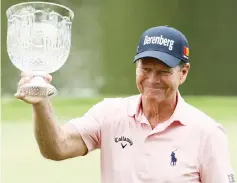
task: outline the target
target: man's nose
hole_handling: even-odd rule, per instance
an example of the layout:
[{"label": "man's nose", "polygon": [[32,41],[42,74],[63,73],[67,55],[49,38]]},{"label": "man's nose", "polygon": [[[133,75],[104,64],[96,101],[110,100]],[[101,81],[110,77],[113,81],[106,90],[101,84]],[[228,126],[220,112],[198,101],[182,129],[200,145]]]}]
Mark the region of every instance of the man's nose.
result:
[{"label": "man's nose", "polygon": [[155,72],[151,72],[149,78],[150,82],[155,83],[160,83],[161,79],[161,75],[159,73]]}]

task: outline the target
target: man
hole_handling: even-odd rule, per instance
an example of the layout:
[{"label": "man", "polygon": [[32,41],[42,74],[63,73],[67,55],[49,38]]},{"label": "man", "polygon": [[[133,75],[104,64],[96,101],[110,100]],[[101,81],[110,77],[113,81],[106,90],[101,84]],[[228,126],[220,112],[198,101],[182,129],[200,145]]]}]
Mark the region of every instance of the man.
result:
[{"label": "man", "polygon": [[[227,139],[222,126],[200,111],[185,102],[178,90],[179,86],[185,82],[190,68],[189,59],[189,48],[188,41],[182,33],[170,26],[160,26],[148,29],[142,35],[134,61],[136,65],[136,83],[140,94],[132,97],[106,99],[92,107],[84,116],[71,120],[61,127],[57,124],[50,101],[48,99],[42,100],[25,97],[22,93],[17,93],[16,97],[28,103],[32,104],[34,113],[35,135],[41,152],[44,157],[56,161],[84,155],[97,148],[101,149],[102,183],[135,183],[139,182],[158,183],[187,183],[234,183],[234,177],[230,162]],[[29,81],[33,77],[23,73],[19,86]],[[52,82],[51,76],[45,76],[46,81]]]}]

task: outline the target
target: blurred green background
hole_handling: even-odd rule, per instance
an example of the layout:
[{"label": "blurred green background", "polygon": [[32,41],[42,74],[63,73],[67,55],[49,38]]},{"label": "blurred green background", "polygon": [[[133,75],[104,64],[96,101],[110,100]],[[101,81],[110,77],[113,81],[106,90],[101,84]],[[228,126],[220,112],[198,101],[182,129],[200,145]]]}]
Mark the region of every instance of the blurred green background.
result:
[{"label": "blurred green background", "polygon": [[[236,70],[237,64],[236,58],[237,26],[237,0],[212,0],[208,1],[202,0],[198,1],[176,0],[169,1],[165,0],[101,0],[58,0],[53,2],[64,5],[72,9],[75,14],[72,29],[72,45],[70,55],[65,65],[59,70],[53,74],[53,83],[59,91],[58,96],[52,100],[59,123],[63,123],[72,118],[81,116],[85,112],[93,105],[105,97],[112,96],[124,96],[137,94],[135,82],[135,66],[132,62],[140,36],[144,30],[154,26],[163,25],[169,25],[175,27],[185,34],[189,41],[191,70],[187,80],[180,90],[186,100],[220,122],[225,128],[229,139],[231,158],[235,173],[237,173],[237,161],[236,157],[237,151],[236,141],[237,135],[237,74]],[[16,100],[12,97],[16,90],[16,86],[20,76],[20,71],[13,66],[8,57],[6,46],[7,22],[5,12],[7,8],[14,4],[24,2],[16,0],[1,0],[1,92],[1,121],[2,159],[1,163],[2,169],[2,182],[7,183],[17,182],[22,183],[40,183],[44,182],[55,183],[74,183],[81,182],[96,183],[100,182],[99,151],[93,152],[87,156],[59,162],[55,162],[43,159],[40,154],[33,134],[32,115],[31,106]]]},{"label": "blurred green background", "polygon": [[[104,0],[100,1],[96,0],[58,0],[53,2],[59,3],[69,7],[75,12],[75,16],[72,28],[72,44],[70,56],[64,66],[59,70],[53,74],[54,78],[53,83],[60,91],[59,95],[74,95],[74,96],[106,94],[131,94],[137,92],[134,80],[135,78],[135,66],[132,62],[141,35],[143,31],[151,27],[161,25],[169,25],[178,29],[186,35],[190,45],[190,55],[191,71],[185,84],[181,88],[182,94],[198,95],[202,94],[215,95],[237,95],[237,86],[236,82],[237,76],[236,68],[237,66],[236,55],[237,29],[236,12],[237,0],[212,0],[206,1],[174,0],[170,1],[164,0]],[[6,45],[7,21],[5,13],[6,9],[13,4],[23,2],[16,0],[2,0],[2,7],[1,17],[2,55],[1,59],[2,65],[2,83],[1,87],[3,95],[12,94],[16,91],[16,84],[19,79],[19,71],[12,65],[7,54]]]}]

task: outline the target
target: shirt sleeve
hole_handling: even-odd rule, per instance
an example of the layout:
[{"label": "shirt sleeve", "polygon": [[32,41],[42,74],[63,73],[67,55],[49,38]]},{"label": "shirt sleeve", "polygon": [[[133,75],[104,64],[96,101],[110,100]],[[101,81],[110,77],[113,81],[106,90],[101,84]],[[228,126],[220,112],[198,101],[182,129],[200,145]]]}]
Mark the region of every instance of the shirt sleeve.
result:
[{"label": "shirt sleeve", "polygon": [[77,130],[81,136],[87,147],[89,152],[95,149],[100,148],[101,140],[101,129],[102,125],[104,122],[106,114],[106,110],[105,106],[104,101],[101,102],[95,105],[86,113],[82,116],[82,117],[70,120],[69,123],[71,123]]},{"label": "shirt sleeve", "polygon": [[201,168],[200,172],[201,182],[204,183],[235,183],[233,170],[231,166],[230,156],[229,152],[228,141],[227,137],[224,132],[223,127],[220,125],[216,127],[215,128],[211,134],[207,136],[202,152],[201,159],[200,158],[201,164]]}]

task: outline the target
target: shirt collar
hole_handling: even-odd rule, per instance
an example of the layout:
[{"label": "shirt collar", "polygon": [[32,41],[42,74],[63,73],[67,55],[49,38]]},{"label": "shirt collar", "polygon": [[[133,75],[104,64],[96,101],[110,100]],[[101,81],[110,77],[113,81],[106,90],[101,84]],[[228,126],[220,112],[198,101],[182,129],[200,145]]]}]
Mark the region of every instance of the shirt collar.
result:
[{"label": "shirt collar", "polygon": [[[180,91],[177,91],[178,101],[175,109],[173,114],[172,115],[170,119],[174,122],[175,121],[177,121],[184,125],[187,125],[188,123],[187,116],[185,112],[187,112],[187,104],[183,98],[181,96],[179,92]],[[138,95],[132,96],[129,101],[128,110],[128,116],[131,117],[135,117],[139,115],[141,108],[141,99],[142,95],[140,94]]]}]

